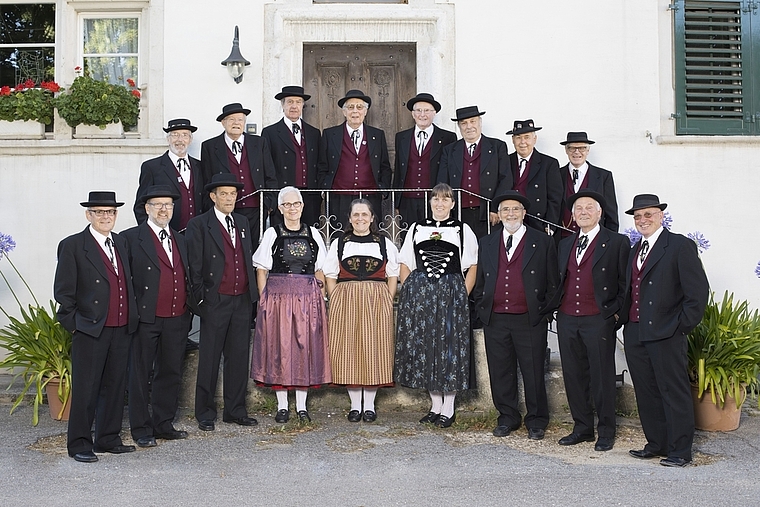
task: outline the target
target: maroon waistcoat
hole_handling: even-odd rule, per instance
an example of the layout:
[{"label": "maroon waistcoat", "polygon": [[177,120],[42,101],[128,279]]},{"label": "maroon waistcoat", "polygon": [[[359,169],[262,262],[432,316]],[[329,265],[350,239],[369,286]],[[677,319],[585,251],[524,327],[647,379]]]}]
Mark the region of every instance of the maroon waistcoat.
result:
[{"label": "maroon waistcoat", "polygon": [[154,245],[159,259],[160,274],[159,279],[158,297],[156,308],[156,316],[165,318],[183,315],[186,311],[187,293],[184,268],[179,253],[176,241],[173,235],[170,236],[173,267],[160,241],[156,235],[152,233]]},{"label": "maroon waistcoat", "polygon": [[235,208],[255,208],[259,207],[259,196],[251,194],[256,191],[256,187],[251,176],[248,162],[247,149],[245,144],[243,146],[240,163],[238,163],[233,153],[228,147],[227,152],[230,172],[236,176],[239,182],[243,183],[243,189],[239,191],[239,197],[245,196],[249,196],[235,203]]},{"label": "maroon waistcoat", "polygon": [[177,175],[178,181],[181,191],[179,202],[179,229],[185,229],[189,220],[196,215],[196,204],[194,200],[194,179],[192,175],[192,169],[190,172],[189,186],[185,185],[184,181],[175,165],[175,171]]},{"label": "maroon waistcoat", "polygon": [[519,156],[517,158],[518,163],[515,169],[514,176],[514,181],[513,190],[518,191],[521,195],[526,196],[527,188],[531,165],[532,157],[526,161],[526,167],[524,171],[522,176],[519,175]]},{"label": "maroon waistcoat", "polygon": [[629,312],[629,322],[639,322],[639,315],[641,279],[641,273],[646,265],[646,258],[640,270],[637,266],[637,261],[641,247],[639,246],[637,253],[638,254],[633,257],[631,279],[631,304]]},{"label": "maroon waistcoat", "polygon": [[[567,228],[568,228],[575,232],[579,232],[579,228],[572,217],[572,212],[566,205],[562,211],[562,225]],[[575,194],[574,185],[572,177],[568,175],[566,182],[566,201],[568,201],[571,196]],[[588,187],[588,170],[580,185],[579,190],[583,189]],[[574,234],[572,233],[561,229],[561,237],[564,238]]]},{"label": "maroon waistcoat", "polygon": [[584,316],[597,315],[601,313],[596,302],[594,294],[592,269],[593,261],[593,256],[596,246],[598,235],[588,246],[579,267],[576,257],[578,239],[577,237],[570,254],[564,286],[564,296],[559,310],[565,315],[576,316]]},{"label": "maroon waistcoat", "polygon": [[226,227],[217,221],[222,231],[222,235],[224,239],[224,244],[225,266],[218,292],[224,295],[239,295],[248,291],[249,287],[249,283],[245,261],[241,244],[241,238],[237,228],[235,229],[236,241],[234,247]]},{"label": "maroon waistcoat", "polygon": [[511,261],[508,260],[503,238],[499,238],[499,259],[497,276],[492,309],[496,313],[519,314],[528,313],[528,308],[522,274],[523,255],[525,242],[524,235],[512,256]]},{"label": "maroon waistcoat", "polygon": [[107,269],[109,288],[109,293],[108,310],[105,327],[119,327],[128,325],[129,313],[128,292],[122,262],[114,245],[114,255],[117,262],[118,272],[118,276],[107,254],[99,247],[101,257]]},{"label": "maroon waistcoat", "polygon": [[288,129],[293,143],[296,158],[295,175],[295,186],[300,189],[308,188],[307,169],[308,167],[307,158],[306,136],[302,128],[301,132],[301,144],[298,143],[292,130]]},{"label": "maroon waistcoat", "polygon": [[[357,155],[354,144],[345,128],[344,127],[343,141],[341,154],[336,174],[333,181],[333,189],[375,189],[377,186],[369,159],[368,148],[364,140],[361,141],[359,153]],[[364,134],[366,137],[366,128]]]},{"label": "maroon waistcoat", "polygon": [[[465,147],[463,157],[463,166],[461,188],[480,195],[480,163],[481,147],[482,141],[476,145],[472,158],[470,156],[465,142]],[[462,207],[466,208],[479,206],[481,201],[479,197],[476,197],[467,193],[463,193],[461,197]]]},{"label": "maroon waistcoat", "polygon": [[[431,146],[433,144],[428,141],[425,145],[421,157],[418,151],[416,141],[414,137],[412,137],[406,176],[404,183],[404,188],[428,188],[432,185],[430,173],[430,157],[432,149]],[[404,192],[403,196],[415,198],[424,198],[424,192]]]}]

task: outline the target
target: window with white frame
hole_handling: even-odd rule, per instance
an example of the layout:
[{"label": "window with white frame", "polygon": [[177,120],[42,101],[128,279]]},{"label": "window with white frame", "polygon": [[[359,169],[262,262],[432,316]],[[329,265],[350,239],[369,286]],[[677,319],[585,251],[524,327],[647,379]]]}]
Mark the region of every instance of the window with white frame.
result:
[{"label": "window with white frame", "polygon": [[56,36],[55,29],[56,5],[52,2],[26,3],[12,3],[0,2],[0,87],[5,86],[14,87],[19,83],[30,80],[38,84],[43,81],[53,81],[55,77],[55,46]]},{"label": "window with white frame", "polygon": [[135,15],[128,15],[117,17],[112,15],[99,17],[87,15],[82,15],[81,20],[82,47],[81,45],[82,65],[84,74],[99,80],[103,80],[113,84],[126,85],[128,78],[139,83],[139,17]]}]

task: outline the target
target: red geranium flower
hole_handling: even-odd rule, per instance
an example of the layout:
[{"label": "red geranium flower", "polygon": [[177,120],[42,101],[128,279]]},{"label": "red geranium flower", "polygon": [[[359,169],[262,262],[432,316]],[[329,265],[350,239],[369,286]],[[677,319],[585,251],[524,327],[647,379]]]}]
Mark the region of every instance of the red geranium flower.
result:
[{"label": "red geranium flower", "polygon": [[134,96],[139,99],[141,96],[140,92],[137,90],[132,90],[131,93]]},{"label": "red geranium flower", "polygon": [[133,79],[129,78],[126,80],[129,85],[129,86],[134,87],[136,86],[135,81]]},{"label": "red geranium flower", "polygon": [[25,88],[33,88],[35,87],[35,83],[33,80],[29,79],[27,79],[24,83]]},{"label": "red geranium flower", "polygon": [[4,86],[0,88],[0,96],[9,96],[11,93],[11,88],[8,86]]},{"label": "red geranium flower", "polygon": [[53,93],[56,93],[60,91],[60,86],[56,83],[53,81],[48,81],[50,82],[43,81],[40,85],[41,88],[46,89]]},{"label": "red geranium flower", "polygon": [[24,83],[18,83],[14,90],[15,91],[22,91],[26,89]]}]

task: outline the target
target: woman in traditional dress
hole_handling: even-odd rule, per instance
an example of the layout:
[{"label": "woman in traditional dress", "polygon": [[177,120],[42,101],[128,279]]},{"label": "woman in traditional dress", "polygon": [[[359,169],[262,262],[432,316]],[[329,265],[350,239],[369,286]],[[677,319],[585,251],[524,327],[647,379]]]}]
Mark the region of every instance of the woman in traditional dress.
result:
[{"label": "woman in traditional dress", "polygon": [[432,423],[441,428],[450,427],[455,420],[454,402],[457,391],[470,388],[470,313],[468,303],[468,295],[474,286],[476,278],[477,250],[477,239],[469,226],[450,216],[454,204],[452,187],[439,183],[433,188],[430,201],[432,217],[410,227],[399,255],[401,288],[399,299],[394,379],[401,385],[412,388],[423,388],[429,391],[432,404],[430,412],[421,419],[420,423]]},{"label": "woman in traditional dress", "polygon": [[357,199],[350,204],[348,228],[330,247],[324,267],[329,299],[329,342],[333,383],[346,386],[352,407],[347,417],[350,422],[374,422],[377,416],[374,401],[378,388],[393,385],[394,335],[393,305],[398,275],[397,249],[391,240],[377,231],[374,212],[369,200]]},{"label": "woman in traditional dress", "polygon": [[306,406],[308,388],[331,383],[326,317],[324,280],[322,268],[326,254],[324,242],[316,229],[301,223],[303,201],[300,191],[293,187],[285,187],[278,193],[278,207],[284,218],[284,223],[266,229],[259,246],[253,256],[253,263],[256,268],[260,298],[253,345],[251,376],[258,384],[274,388],[277,397],[278,411],[275,417],[275,422],[284,423],[290,419],[287,390],[295,390],[296,410],[300,421],[311,421]]}]

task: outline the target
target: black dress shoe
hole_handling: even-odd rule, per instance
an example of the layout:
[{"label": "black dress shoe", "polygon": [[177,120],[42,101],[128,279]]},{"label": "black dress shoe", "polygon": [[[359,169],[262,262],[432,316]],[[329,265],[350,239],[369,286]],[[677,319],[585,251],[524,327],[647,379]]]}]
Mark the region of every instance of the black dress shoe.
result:
[{"label": "black dress shoe", "polygon": [[203,431],[214,431],[215,429],[215,425],[213,420],[199,420],[198,425],[199,429]]},{"label": "black dress shoe", "polygon": [[564,446],[569,446],[578,444],[584,442],[593,442],[595,439],[594,435],[583,435],[575,433],[572,433],[558,440],[558,444]]},{"label": "black dress shoe", "polygon": [[426,415],[418,421],[423,424],[426,423],[430,423],[434,424],[439,417],[441,415],[431,411]]},{"label": "black dress shoe", "polygon": [[435,423],[436,426],[440,428],[450,428],[455,421],[456,415],[457,414],[453,414],[450,418],[444,415],[439,415]]},{"label": "black dress shoe", "polygon": [[614,438],[599,437],[594,446],[594,450],[602,452],[612,450],[614,445]]},{"label": "black dress shoe", "polygon": [[360,422],[362,418],[362,413],[358,410],[352,410],[348,413],[347,418],[349,422],[356,423]]},{"label": "black dress shoe", "polygon": [[536,428],[529,428],[528,431],[528,438],[532,440],[541,440],[543,439],[545,435],[545,431],[544,429]]},{"label": "black dress shoe", "polygon": [[137,446],[142,448],[153,447],[157,446],[157,443],[155,437],[151,436],[146,436],[144,437],[139,438],[135,441],[137,445]]},{"label": "black dress shoe", "polygon": [[224,419],[224,422],[237,424],[243,426],[254,426],[258,425],[257,419],[247,416],[236,418],[230,418]]},{"label": "black dress shoe", "polygon": [[511,432],[518,428],[515,428],[504,425],[499,425],[492,432],[493,436],[498,437],[505,437],[511,434]]},{"label": "black dress shoe", "polygon": [[639,450],[629,450],[629,454],[634,457],[640,459],[650,459],[658,457],[663,455],[651,452],[646,449]]},{"label": "black dress shoe", "polygon": [[98,447],[94,447],[92,451],[99,453],[103,453],[120,454],[133,452],[137,449],[132,445],[117,445],[113,447],[108,449],[103,449]]},{"label": "black dress shoe", "polygon": [[299,411],[298,412],[298,416],[300,421],[303,422],[311,422],[311,419],[308,412],[309,411],[303,410]]},{"label": "black dress shoe", "polygon": [[163,433],[157,433],[155,436],[156,439],[172,440],[185,439],[188,437],[188,432],[181,430],[172,429],[171,431]]},{"label": "black dress shoe", "polygon": [[280,423],[287,423],[289,420],[290,415],[289,410],[285,409],[280,409],[275,416],[275,422]]},{"label": "black dress shoe", "polygon": [[368,423],[373,422],[377,419],[377,415],[375,411],[372,411],[368,410],[363,412],[363,421]]},{"label": "black dress shoe", "polygon": [[677,457],[667,457],[667,458],[660,460],[660,465],[671,467],[677,467],[682,468],[687,466],[692,462],[683,458]]},{"label": "black dress shoe", "polygon": [[85,451],[83,452],[77,453],[72,456],[77,462],[90,463],[98,462],[99,458],[91,451]]}]

